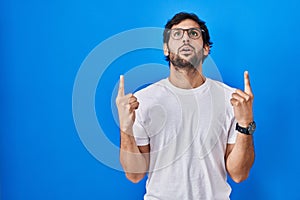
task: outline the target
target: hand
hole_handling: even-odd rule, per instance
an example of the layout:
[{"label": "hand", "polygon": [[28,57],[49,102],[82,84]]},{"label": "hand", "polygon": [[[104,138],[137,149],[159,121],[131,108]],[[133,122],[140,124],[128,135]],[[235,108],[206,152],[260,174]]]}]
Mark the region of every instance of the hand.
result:
[{"label": "hand", "polygon": [[121,131],[128,134],[132,133],[132,127],[135,120],[135,110],[138,108],[139,104],[136,97],[132,94],[131,93],[126,95],[124,93],[124,76],[122,75],[121,74],[120,79],[118,94],[116,98],[116,103],[118,111],[119,117],[119,122]]},{"label": "hand", "polygon": [[247,71],[245,71],[244,74],[244,91],[242,91],[238,89],[232,94],[231,103],[234,109],[234,114],[237,121],[240,126],[244,127],[248,127],[249,123],[253,122],[253,115],[252,106],[254,97],[251,88],[250,84],[249,75]]}]

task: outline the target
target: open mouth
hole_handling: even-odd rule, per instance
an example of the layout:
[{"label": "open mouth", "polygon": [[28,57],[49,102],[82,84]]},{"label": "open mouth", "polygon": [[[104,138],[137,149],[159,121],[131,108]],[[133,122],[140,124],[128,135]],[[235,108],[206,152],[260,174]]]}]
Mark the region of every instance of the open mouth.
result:
[{"label": "open mouth", "polygon": [[187,56],[192,54],[193,50],[190,46],[185,46],[181,48],[179,52],[180,52],[180,54]]},{"label": "open mouth", "polygon": [[188,52],[192,51],[192,49],[188,47],[185,47],[180,50],[182,52]]},{"label": "open mouth", "polygon": [[180,54],[187,56],[192,54],[193,50],[190,48],[184,48],[180,50]]}]

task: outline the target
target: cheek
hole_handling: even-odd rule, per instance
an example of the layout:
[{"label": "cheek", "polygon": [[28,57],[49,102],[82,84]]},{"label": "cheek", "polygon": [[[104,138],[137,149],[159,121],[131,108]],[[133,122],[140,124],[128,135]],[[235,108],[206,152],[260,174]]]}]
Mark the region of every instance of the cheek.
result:
[{"label": "cheek", "polygon": [[204,49],[203,48],[203,42],[201,41],[194,41],[196,42],[192,42],[191,45],[193,46],[198,50]]},{"label": "cheek", "polygon": [[203,52],[204,50],[203,44],[201,43],[202,44],[197,43],[199,44],[195,44],[194,47],[197,53],[198,52]]},{"label": "cheek", "polygon": [[168,46],[169,44],[169,50],[172,52],[177,52],[178,48],[182,45],[180,45],[181,43],[177,41],[169,41]]},{"label": "cheek", "polygon": [[[184,43],[180,40],[176,41],[177,40],[170,40],[168,44],[169,50],[170,52],[177,53],[179,47],[180,48],[183,44]],[[190,43],[189,43],[193,48],[194,46],[195,51],[198,52],[202,52],[203,48],[203,42],[201,41],[196,41],[190,40]]]}]

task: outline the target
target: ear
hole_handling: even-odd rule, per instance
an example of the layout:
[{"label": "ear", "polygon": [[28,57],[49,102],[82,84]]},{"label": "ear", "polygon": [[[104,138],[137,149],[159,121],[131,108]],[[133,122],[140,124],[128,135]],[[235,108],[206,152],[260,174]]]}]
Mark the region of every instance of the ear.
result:
[{"label": "ear", "polygon": [[164,55],[167,56],[169,56],[169,51],[168,46],[165,42],[163,45],[163,47]]},{"label": "ear", "polygon": [[204,49],[203,47],[204,51],[204,56],[208,56],[208,55],[210,51],[210,46],[208,45],[204,45]]}]

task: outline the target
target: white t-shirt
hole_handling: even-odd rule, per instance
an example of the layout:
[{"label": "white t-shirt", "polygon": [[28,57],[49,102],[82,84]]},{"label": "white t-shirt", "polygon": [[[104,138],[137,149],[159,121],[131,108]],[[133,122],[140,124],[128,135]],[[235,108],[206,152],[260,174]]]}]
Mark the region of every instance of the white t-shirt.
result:
[{"label": "white t-shirt", "polygon": [[133,128],[135,139],[138,146],[150,144],[150,161],[148,177],[146,185],[146,193],[143,200],[225,200],[229,199],[231,188],[227,182],[227,179],[224,158],[227,144],[235,143],[236,138],[235,123],[236,123],[233,112],[233,108],[230,103],[230,99],[234,89],[220,82],[207,78],[201,86],[194,89],[183,89],[176,87],[169,82],[168,77],[143,89],[135,93],[140,104],[136,112],[136,119]]}]

